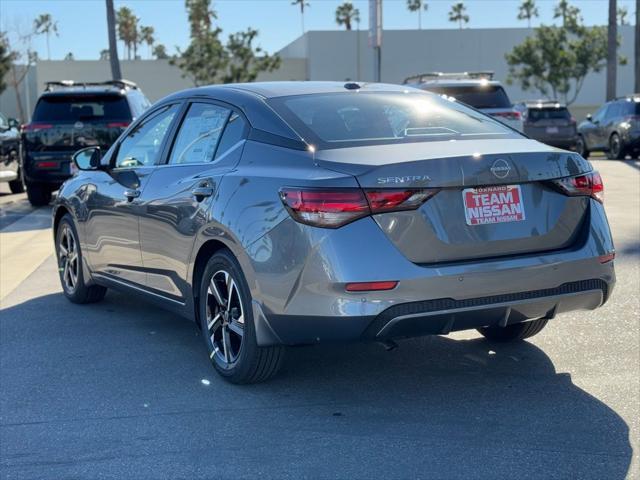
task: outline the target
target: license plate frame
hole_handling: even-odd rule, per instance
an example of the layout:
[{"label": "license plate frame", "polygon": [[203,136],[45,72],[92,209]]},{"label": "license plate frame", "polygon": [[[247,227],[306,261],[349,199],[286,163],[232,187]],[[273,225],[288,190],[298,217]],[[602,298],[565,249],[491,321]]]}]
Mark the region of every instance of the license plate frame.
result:
[{"label": "license plate frame", "polygon": [[463,204],[465,217],[465,221],[468,226],[489,225],[501,223],[509,223],[518,222],[526,220],[525,207],[523,198],[521,185],[501,185],[499,186],[477,187],[462,190]]}]

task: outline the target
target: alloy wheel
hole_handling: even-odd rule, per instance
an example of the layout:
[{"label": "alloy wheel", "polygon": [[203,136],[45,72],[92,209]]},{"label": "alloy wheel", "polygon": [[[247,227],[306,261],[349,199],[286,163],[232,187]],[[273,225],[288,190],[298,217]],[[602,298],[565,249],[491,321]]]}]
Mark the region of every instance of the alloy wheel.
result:
[{"label": "alloy wheel", "polygon": [[219,270],[212,277],[209,283],[207,293],[207,332],[210,338],[212,350],[209,356],[224,368],[228,368],[237,361],[242,347],[245,325],[241,294],[237,284],[230,273],[224,270]]},{"label": "alloy wheel", "polygon": [[619,136],[614,134],[611,138],[610,141],[610,155],[612,159],[616,159],[620,158],[621,148],[621,142]]},{"label": "alloy wheel", "polygon": [[78,248],[76,239],[72,230],[69,226],[65,224],[61,233],[58,248],[59,266],[61,273],[64,286],[67,291],[72,292],[76,289],[78,281],[79,264],[78,259]]}]

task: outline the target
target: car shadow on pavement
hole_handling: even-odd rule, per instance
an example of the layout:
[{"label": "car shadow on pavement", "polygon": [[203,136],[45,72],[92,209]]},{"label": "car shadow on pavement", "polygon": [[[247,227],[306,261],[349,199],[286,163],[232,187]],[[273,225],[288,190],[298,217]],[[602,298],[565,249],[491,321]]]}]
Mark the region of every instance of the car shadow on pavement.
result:
[{"label": "car shadow on pavement", "polygon": [[[35,298],[1,311],[2,421],[5,443],[3,464],[13,476],[41,471],[27,461],[35,451],[39,461],[50,462],[47,472],[54,476],[83,475],[78,465],[65,459],[81,456],[87,461],[102,451],[105,434],[110,440],[109,460],[99,456],[98,471],[107,474],[111,465],[131,465],[130,475],[143,478],[133,467],[144,460],[128,456],[143,442],[145,452],[154,441],[152,465],[164,451],[172,460],[164,473],[180,476],[181,466],[198,464],[209,474],[229,475],[231,470],[220,470],[224,452],[243,444],[245,459],[234,467],[239,477],[260,471],[266,477],[299,471],[301,477],[390,478],[427,477],[444,478],[625,478],[632,458],[628,425],[614,410],[573,383],[570,373],[558,372],[545,352],[530,342],[495,344],[484,340],[431,337],[401,341],[398,349],[388,352],[376,344],[333,345],[290,348],[282,373],[267,383],[248,386],[233,386],[220,379],[210,366],[199,334],[191,323],[130,296],[110,292],[102,303],[83,306],[71,305],[58,293]],[[80,404],[68,400],[83,399]]]}]

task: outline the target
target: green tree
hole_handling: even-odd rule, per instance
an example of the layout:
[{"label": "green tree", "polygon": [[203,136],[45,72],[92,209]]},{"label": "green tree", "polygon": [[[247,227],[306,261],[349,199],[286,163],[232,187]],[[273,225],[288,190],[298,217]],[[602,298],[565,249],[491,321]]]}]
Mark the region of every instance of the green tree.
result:
[{"label": "green tree", "polygon": [[554,9],[554,19],[558,18],[562,18],[562,26],[572,31],[577,29],[582,22],[579,9],[569,4],[568,0],[560,0]]},{"label": "green tree", "polygon": [[169,59],[169,55],[167,52],[165,45],[161,44],[156,44],[153,48],[153,52],[152,52],[156,59]]},{"label": "green tree", "polygon": [[57,22],[55,22],[50,14],[46,13],[47,14],[41,14],[35,19],[33,23],[34,27],[34,33],[38,35],[44,34],[46,38],[47,50],[47,59],[50,60],[50,35],[53,34],[58,37],[58,26]]},{"label": "green tree", "polygon": [[9,71],[13,62],[14,54],[11,50],[7,37],[5,32],[0,32],[0,95],[7,87],[5,77]]},{"label": "green tree", "polygon": [[228,83],[251,82],[255,80],[260,72],[270,72],[278,68],[281,63],[281,59],[277,56],[267,54],[259,47],[253,47],[252,43],[258,34],[258,30],[250,29],[230,35],[226,47],[229,60],[227,71],[222,77],[222,83]]},{"label": "green tree", "polygon": [[152,49],[153,45],[155,41],[154,34],[155,32],[153,26],[141,26],[139,34],[140,42],[142,43],[146,43],[148,48],[149,54],[149,58],[151,57]]},{"label": "green tree", "polygon": [[338,6],[335,13],[335,20],[338,25],[344,25],[347,30],[352,30],[352,26],[353,22],[360,22],[359,10],[353,6],[353,5],[350,1],[346,1],[346,2]]},{"label": "green tree", "polygon": [[[569,27],[541,26],[535,29],[534,34],[526,38],[520,45],[516,45],[510,53],[506,54],[506,60],[509,66],[508,84],[518,83],[524,91],[537,90],[541,95],[563,100],[568,104],[573,103],[582,89],[585,78],[592,72],[600,72],[606,66],[607,50],[607,27],[586,27],[580,22],[568,21]],[[580,17],[576,15],[576,20]]]},{"label": "green tree", "polygon": [[123,41],[127,50],[127,59],[132,60],[132,51],[134,60],[137,54],[138,36],[138,26],[139,18],[135,16],[133,12],[130,8],[124,6],[117,10],[116,17],[118,35],[119,39]]},{"label": "green tree", "polygon": [[310,3],[304,0],[293,0],[290,5],[298,5],[300,9],[301,17],[301,22],[302,34],[306,33],[305,32],[304,13],[305,7],[310,7]]},{"label": "green tree", "polygon": [[110,60],[110,53],[109,49],[102,49],[101,51],[100,49],[99,60]]},{"label": "green tree", "polygon": [[519,7],[519,11],[517,17],[518,20],[527,20],[528,28],[531,28],[531,19],[539,17],[539,12],[534,0],[523,0]]},{"label": "green tree", "polygon": [[66,61],[74,61],[75,59],[74,54],[72,52],[68,52],[65,56],[64,59]]},{"label": "green tree", "polygon": [[423,0],[407,0],[407,9],[411,12],[418,12],[418,25],[420,31],[422,28],[422,11],[428,11],[428,4]]},{"label": "green tree", "polygon": [[626,6],[622,6],[617,8],[617,12],[618,22],[620,26],[623,26],[628,25],[627,17],[628,15],[628,9]]},{"label": "green tree", "polygon": [[466,12],[466,6],[461,2],[453,4],[449,13],[449,22],[456,22],[459,24],[459,28],[462,29],[463,27],[463,23],[468,23],[470,19]]}]

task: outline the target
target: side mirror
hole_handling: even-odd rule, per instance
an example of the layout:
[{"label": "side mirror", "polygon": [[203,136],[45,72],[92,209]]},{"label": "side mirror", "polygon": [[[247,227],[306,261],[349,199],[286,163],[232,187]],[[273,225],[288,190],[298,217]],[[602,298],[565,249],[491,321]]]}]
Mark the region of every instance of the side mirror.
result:
[{"label": "side mirror", "polygon": [[590,122],[592,121],[592,114],[590,113],[589,112],[586,116],[586,120]]},{"label": "side mirror", "polygon": [[20,123],[14,118],[9,118],[8,121],[8,125],[10,129],[14,128],[19,129],[20,125]]},{"label": "side mirror", "polygon": [[79,170],[87,171],[96,170],[100,169],[100,162],[102,155],[100,147],[96,146],[87,147],[77,151],[72,157],[73,161]]}]

